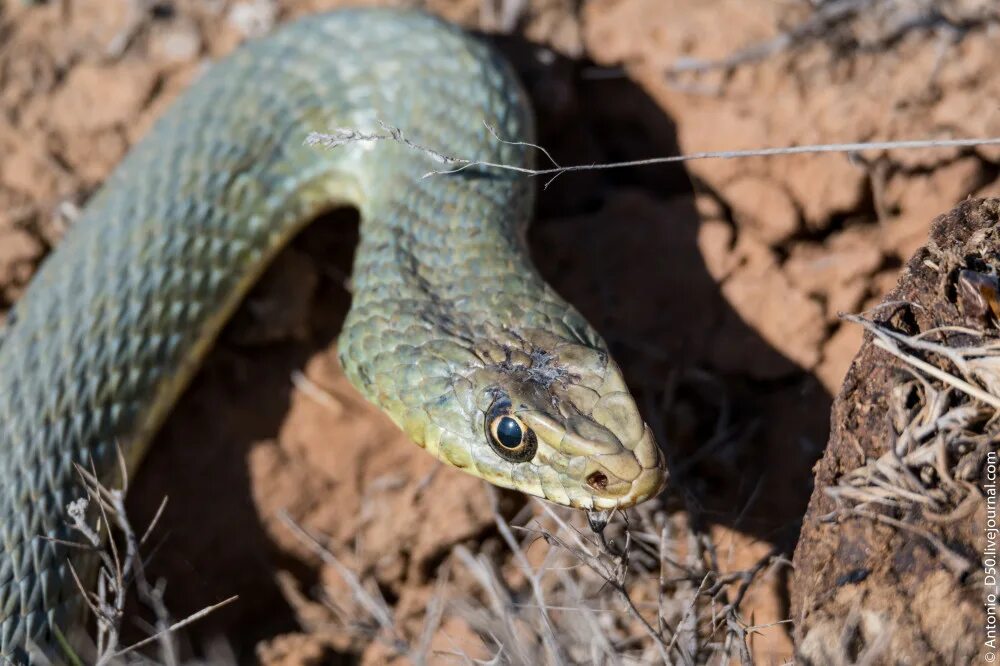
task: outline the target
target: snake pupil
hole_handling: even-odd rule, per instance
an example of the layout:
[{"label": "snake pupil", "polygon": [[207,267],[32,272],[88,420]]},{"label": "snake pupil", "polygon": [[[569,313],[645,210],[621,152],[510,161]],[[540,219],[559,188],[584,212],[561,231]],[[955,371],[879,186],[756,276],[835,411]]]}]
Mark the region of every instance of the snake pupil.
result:
[{"label": "snake pupil", "polygon": [[537,438],[534,432],[521,421],[517,416],[513,415],[511,401],[505,396],[497,398],[485,415],[485,431],[487,442],[496,454],[505,461],[513,463],[522,463],[531,461],[537,452],[538,448]]},{"label": "snake pupil", "polygon": [[502,417],[496,427],[496,436],[499,443],[503,446],[509,448],[516,448],[521,444],[523,437],[523,432],[517,421],[510,417]]}]

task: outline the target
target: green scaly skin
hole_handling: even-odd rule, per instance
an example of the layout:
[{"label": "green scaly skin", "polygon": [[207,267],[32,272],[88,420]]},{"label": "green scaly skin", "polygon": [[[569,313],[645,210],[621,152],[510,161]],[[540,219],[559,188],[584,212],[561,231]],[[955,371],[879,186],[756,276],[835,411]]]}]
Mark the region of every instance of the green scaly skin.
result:
[{"label": "green scaly skin", "polygon": [[[594,510],[630,506],[659,492],[666,480],[663,459],[598,334],[541,279],[529,260],[524,237],[534,194],[530,180],[507,171],[467,169],[459,174],[420,178],[437,165],[427,155],[394,142],[356,142],[327,151],[303,145],[307,133],[338,127],[377,129],[379,120],[404,128],[412,141],[458,155],[517,165],[531,165],[527,149],[495,141],[485,123],[507,137],[533,139],[530,107],[509,68],[496,54],[458,29],[422,14],[381,10],[354,10],[303,19],[243,48],[208,71],[172,108],[114,172],[54,253],[44,262],[12,316],[0,349],[0,660],[25,660],[28,641],[53,651],[53,625],[68,635],[80,622],[83,604],[70,574],[70,559],[85,579],[94,576],[93,559],[40,537],[70,538],[64,507],[83,494],[73,463],[95,468],[104,483],[117,483],[119,446],[131,471],[230,314],[269,261],[301,227],[332,206],[355,205],[364,219],[353,274],[353,301],[340,338],[340,358],[352,382],[431,454],[482,479],[566,505]],[[491,438],[491,422],[505,415],[515,417],[532,444],[528,458],[517,462]]]}]

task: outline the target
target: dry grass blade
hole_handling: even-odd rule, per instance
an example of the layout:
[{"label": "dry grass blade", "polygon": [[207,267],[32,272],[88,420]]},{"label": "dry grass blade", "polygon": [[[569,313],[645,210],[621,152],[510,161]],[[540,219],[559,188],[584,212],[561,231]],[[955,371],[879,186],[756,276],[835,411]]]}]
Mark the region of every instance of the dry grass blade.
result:
[{"label": "dry grass blade", "polygon": [[911,378],[896,383],[887,395],[891,430],[896,436],[882,456],[845,475],[837,485],[824,489],[841,507],[824,517],[827,521],[845,517],[861,517],[912,533],[926,541],[956,576],[964,576],[972,566],[966,558],[952,550],[932,532],[900,518],[913,508],[934,525],[961,519],[982,500],[982,492],[974,482],[981,462],[990,448],[995,446],[1000,428],[996,415],[1000,409],[1000,349],[995,338],[978,331],[953,327],[933,329],[909,337],[874,321],[852,315],[844,318],[861,325],[874,336],[874,344],[903,362]]},{"label": "dry grass blade", "polygon": [[[154,642],[159,644],[157,663],[171,665],[181,663],[172,639],[176,632],[235,600],[236,596],[197,612],[178,622],[172,622],[163,600],[163,582],[153,585],[147,579],[140,550],[162,516],[166,498],[161,503],[153,519],[140,539],[132,527],[125,510],[125,489],[129,480],[120,448],[118,452],[120,488],[110,488],[99,479],[93,468],[75,467],[86,495],[69,503],[66,508],[70,529],[82,537],[82,542],[51,540],[69,548],[87,551],[98,559],[96,590],[89,590],[71,562],[69,569],[84,601],[97,622],[93,663],[104,666],[124,663],[124,657]],[[121,636],[128,594],[133,588],[142,603],[154,613],[156,630],[151,636],[125,648],[121,648]],[[73,652],[68,642],[62,639],[66,653],[63,657],[75,663],[81,662],[80,657]],[[123,549],[117,544],[116,532],[123,545]]]},{"label": "dry grass blade", "polygon": [[115,657],[121,657],[156,641],[163,641],[165,637],[205,617],[215,611],[234,602],[239,598],[238,595],[234,595],[222,601],[196,612],[153,635],[129,646],[112,655]]},{"label": "dry grass blade", "polygon": [[[917,349],[939,354],[949,359],[966,375],[973,374],[969,356],[980,359],[996,357],[996,350],[986,347],[977,347],[970,350],[959,351],[943,345],[928,342],[917,336],[907,336],[856,315],[846,315],[844,319],[861,325],[876,336],[876,343],[879,347],[908,364],[935,378],[963,391],[973,398],[985,403],[996,409],[1000,409],[1000,395],[996,395],[981,387],[975,385],[968,380],[956,376],[904,351],[902,345]],[[983,368],[987,373],[994,368]]]},{"label": "dry grass blade", "polygon": [[300,526],[286,512],[280,511],[279,518],[295,537],[312,551],[325,563],[334,568],[351,590],[353,597],[390,638],[389,645],[400,654],[406,655],[410,652],[410,648],[397,631],[392,611],[381,596],[377,598],[365,588],[360,579],[336,557],[316,538]]},{"label": "dry grass blade", "polygon": [[368,143],[390,141],[401,144],[412,150],[425,154],[433,161],[451,167],[446,169],[435,169],[423,174],[423,178],[457,173],[469,169],[494,169],[519,173],[529,177],[550,176],[544,187],[564,173],[629,168],[710,159],[728,159],[826,153],[855,153],[870,151],[959,148],[1000,145],[1000,137],[945,139],[923,139],[877,142],[861,142],[761,148],[747,150],[707,151],[681,155],[595,164],[559,165],[543,147],[532,143],[501,139],[493,127],[485,125],[499,143],[529,147],[545,154],[553,164],[552,167],[537,169],[465,157],[452,156],[430,147],[415,142],[406,137],[402,129],[377,120],[382,132],[361,130],[356,128],[336,128],[329,132],[310,132],[304,141],[305,145],[333,149],[355,143]]},{"label": "dry grass blade", "polygon": [[498,511],[497,491],[491,486],[487,485],[487,490],[491,505],[494,521],[501,535],[514,557],[515,562],[530,583],[533,595],[538,606],[543,632],[543,639],[550,652],[551,658],[555,664],[565,664],[566,658],[554,634],[551,620],[546,610],[546,605],[543,593],[538,579],[538,575],[531,566],[513,535],[508,524]]}]

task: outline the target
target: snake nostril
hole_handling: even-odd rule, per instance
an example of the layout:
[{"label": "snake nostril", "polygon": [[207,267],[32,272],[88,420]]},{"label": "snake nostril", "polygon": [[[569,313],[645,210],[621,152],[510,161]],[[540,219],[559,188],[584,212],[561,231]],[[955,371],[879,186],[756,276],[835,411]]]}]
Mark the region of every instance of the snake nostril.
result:
[{"label": "snake nostril", "polygon": [[593,488],[599,490],[605,490],[608,485],[608,478],[603,472],[595,471],[586,477],[586,482]]}]

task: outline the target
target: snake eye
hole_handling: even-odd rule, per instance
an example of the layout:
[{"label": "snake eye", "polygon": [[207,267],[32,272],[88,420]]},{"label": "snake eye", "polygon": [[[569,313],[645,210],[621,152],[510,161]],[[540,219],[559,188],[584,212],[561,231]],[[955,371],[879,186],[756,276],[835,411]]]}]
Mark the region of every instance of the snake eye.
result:
[{"label": "snake eye", "polygon": [[503,400],[494,404],[487,414],[487,438],[494,451],[507,461],[514,462],[526,462],[533,458],[537,450],[537,440],[533,431],[526,427],[520,419],[510,413],[511,406],[509,401]]},{"label": "snake eye", "polygon": [[502,416],[494,420],[491,429],[491,433],[498,444],[508,449],[516,449],[521,445],[524,435],[524,430],[518,420],[510,416]]}]

